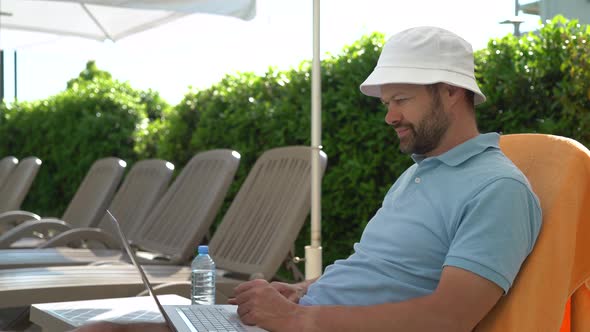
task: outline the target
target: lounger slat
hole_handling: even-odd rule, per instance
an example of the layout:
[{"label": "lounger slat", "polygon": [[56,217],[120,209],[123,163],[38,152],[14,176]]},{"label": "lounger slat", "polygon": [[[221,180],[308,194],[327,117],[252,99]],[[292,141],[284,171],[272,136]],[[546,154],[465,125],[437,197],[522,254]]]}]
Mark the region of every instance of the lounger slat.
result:
[{"label": "lounger slat", "polygon": [[[228,210],[210,243],[210,251],[218,267],[223,270],[249,275],[261,274],[268,279],[274,275],[287,255],[310,211],[311,201],[310,197],[311,183],[311,155],[312,151],[309,147],[296,146],[273,149],[265,152],[257,161]],[[326,169],[327,157],[321,153],[321,173]]]}]

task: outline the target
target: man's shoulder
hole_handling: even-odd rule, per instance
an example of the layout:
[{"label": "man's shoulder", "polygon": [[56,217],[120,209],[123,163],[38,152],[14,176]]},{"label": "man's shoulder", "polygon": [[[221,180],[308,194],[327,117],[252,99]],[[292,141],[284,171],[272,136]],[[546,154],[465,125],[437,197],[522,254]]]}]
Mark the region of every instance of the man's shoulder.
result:
[{"label": "man's shoulder", "polygon": [[478,174],[485,180],[491,180],[503,178],[510,178],[522,182],[528,186],[528,181],[522,172],[500,149],[497,148],[493,149],[489,149],[482,153],[472,158],[471,162],[465,167]]},{"label": "man's shoulder", "polygon": [[482,191],[492,187],[499,189],[503,188],[503,183],[519,183],[522,189],[530,194],[533,193],[530,183],[526,177],[499,148],[490,148],[465,162],[458,170],[453,177],[457,183],[457,187],[464,189],[465,198],[471,197]]}]

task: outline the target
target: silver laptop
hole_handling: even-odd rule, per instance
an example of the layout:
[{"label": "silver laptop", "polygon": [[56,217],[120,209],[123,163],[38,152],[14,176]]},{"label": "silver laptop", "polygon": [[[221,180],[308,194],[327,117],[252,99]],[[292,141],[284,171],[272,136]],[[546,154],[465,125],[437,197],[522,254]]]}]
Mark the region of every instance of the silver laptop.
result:
[{"label": "silver laptop", "polygon": [[239,319],[237,312],[237,306],[231,305],[162,305],[154,293],[151,285],[143,269],[137,262],[135,255],[121,229],[117,220],[108,209],[107,212],[114,224],[123,245],[133,264],[138,270],[141,276],[142,280],[150,295],[154,300],[165,321],[172,331],[186,332],[235,331],[244,331],[249,332],[266,331],[260,328],[244,325]]}]

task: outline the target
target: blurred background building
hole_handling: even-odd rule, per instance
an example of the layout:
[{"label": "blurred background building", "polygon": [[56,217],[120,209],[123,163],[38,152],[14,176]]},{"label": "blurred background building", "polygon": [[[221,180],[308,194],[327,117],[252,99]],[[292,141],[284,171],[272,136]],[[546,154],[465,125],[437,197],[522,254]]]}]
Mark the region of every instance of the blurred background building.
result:
[{"label": "blurred background building", "polygon": [[540,16],[540,19],[544,21],[548,19],[552,19],[556,15],[560,14],[569,19],[578,19],[581,24],[590,24],[590,0],[538,0],[530,2],[521,1],[520,10],[525,14],[536,15]]}]

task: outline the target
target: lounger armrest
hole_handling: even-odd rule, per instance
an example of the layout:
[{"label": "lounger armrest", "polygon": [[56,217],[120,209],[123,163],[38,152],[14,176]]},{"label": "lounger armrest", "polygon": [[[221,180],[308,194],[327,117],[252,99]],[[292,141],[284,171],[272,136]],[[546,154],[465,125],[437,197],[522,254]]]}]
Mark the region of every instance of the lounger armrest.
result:
[{"label": "lounger armrest", "polygon": [[42,219],[40,220],[32,220],[26,221],[11,229],[4,233],[0,237],[0,248],[9,248],[14,243],[26,237],[34,237],[41,238],[49,236],[53,233],[58,233],[72,229],[66,222],[56,219]]},{"label": "lounger armrest", "polygon": [[135,254],[140,263],[151,264],[155,264],[155,263],[164,265],[171,264],[177,265],[175,264],[177,263],[172,261],[170,256],[160,253],[152,252],[141,250],[135,250]]},{"label": "lounger armrest", "polygon": [[250,274],[249,279],[250,280],[261,279],[265,279],[265,278],[264,274],[260,272],[258,272]]},{"label": "lounger armrest", "polygon": [[119,260],[104,260],[100,261],[96,261],[89,264],[87,265],[92,266],[100,266],[121,265],[125,265],[127,266],[131,264],[127,262]]},{"label": "lounger armrest", "polygon": [[9,211],[0,213],[0,230],[7,227],[9,228],[14,226],[25,221],[32,220],[40,220],[41,218],[40,216],[34,213],[26,211],[17,210],[13,211]]},{"label": "lounger armrest", "polygon": [[171,256],[166,256],[166,259],[171,263],[169,264],[178,265],[182,265],[185,263],[186,259],[180,254],[175,254]]},{"label": "lounger armrest", "polygon": [[252,273],[252,274],[241,273],[233,271],[229,271],[220,269],[216,269],[216,277],[219,278],[227,278],[239,280],[245,280],[243,281],[258,279],[266,279],[263,273],[261,272]]},{"label": "lounger armrest", "polygon": [[111,249],[120,249],[121,247],[118,240],[114,239],[111,235],[98,228],[76,228],[64,232],[50,239],[38,247],[39,248],[59,247],[61,246],[80,247],[82,243],[88,248],[94,248],[93,243],[100,243],[102,248]]}]

